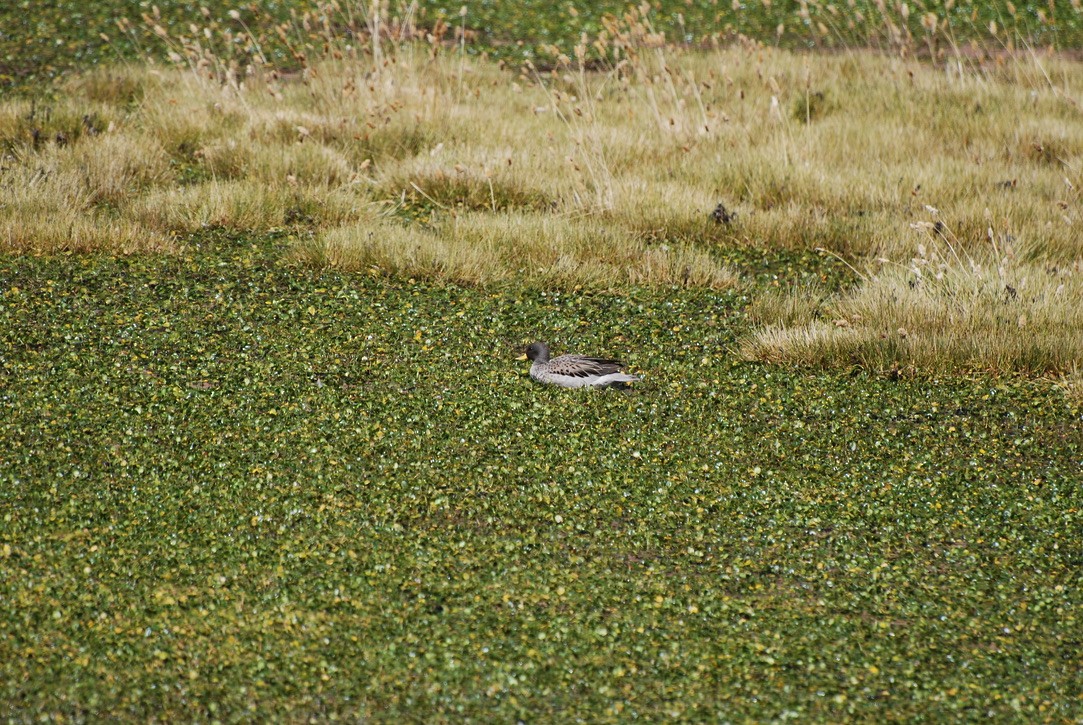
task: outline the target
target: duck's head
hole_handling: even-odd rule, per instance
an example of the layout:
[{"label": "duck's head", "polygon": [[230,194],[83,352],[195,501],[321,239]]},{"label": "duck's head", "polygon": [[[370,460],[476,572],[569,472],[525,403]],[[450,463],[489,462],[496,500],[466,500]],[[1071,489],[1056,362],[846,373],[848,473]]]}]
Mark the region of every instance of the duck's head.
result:
[{"label": "duck's head", "polygon": [[526,356],[528,360],[544,363],[548,362],[550,357],[550,352],[548,346],[542,342],[534,342],[527,347],[526,352]]}]

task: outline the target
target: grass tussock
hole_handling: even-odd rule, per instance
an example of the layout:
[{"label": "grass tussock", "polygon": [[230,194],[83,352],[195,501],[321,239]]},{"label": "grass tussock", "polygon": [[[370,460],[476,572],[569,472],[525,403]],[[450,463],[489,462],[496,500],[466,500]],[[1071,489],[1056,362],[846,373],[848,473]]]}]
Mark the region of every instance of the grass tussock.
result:
[{"label": "grass tussock", "polygon": [[620,287],[628,285],[701,286],[719,289],[735,285],[736,276],[701,250],[685,245],[650,244],[645,240],[632,238],[597,219],[579,219],[523,213],[496,214],[474,212],[447,219],[432,228],[405,225],[385,219],[378,219],[329,231],[301,250],[302,259],[342,268],[386,274],[415,275],[467,284],[481,284],[519,279],[531,286],[570,286]]},{"label": "grass tussock", "polygon": [[1060,373],[1074,369],[1083,356],[1083,263],[1060,267],[1021,262],[1007,256],[957,257],[946,244],[934,251],[923,251],[906,266],[888,264],[850,292],[826,300],[802,290],[776,295],[772,301],[756,310],[763,328],[744,339],[740,348],[745,359],[824,366],[857,366],[877,370],[904,368],[920,370],[976,370],[994,372]]},{"label": "grass tussock", "polygon": [[1077,405],[1083,406],[1083,368],[1077,366],[1070,371],[1062,375],[1058,381],[1059,386],[1067,398],[1072,401]]},{"label": "grass tussock", "polygon": [[412,206],[426,207],[432,210],[463,210],[497,212],[515,210],[545,210],[553,208],[557,201],[538,189],[526,186],[513,174],[495,173],[490,169],[473,170],[460,166],[456,168],[430,164],[410,164],[399,174],[390,176],[383,181],[383,189],[388,199],[398,197]]},{"label": "grass tussock", "polygon": [[348,189],[325,190],[268,186],[253,180],[222,180],[186,186],[176,190],[163,190],[142,196],[128,207],[128,215],[143,228],[163,233],[189,234],[208,227],[233,229],[239,231],[276,228],[302,223],[311,223],[317,219],[330,224],[345,224],[366,215],[365,203]]}]

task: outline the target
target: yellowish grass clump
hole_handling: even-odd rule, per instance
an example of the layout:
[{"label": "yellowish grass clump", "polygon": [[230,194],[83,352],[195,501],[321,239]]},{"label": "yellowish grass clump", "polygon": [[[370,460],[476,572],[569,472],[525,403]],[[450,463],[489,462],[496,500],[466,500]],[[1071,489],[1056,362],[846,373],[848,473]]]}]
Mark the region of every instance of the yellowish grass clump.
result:
[{"label": "yellowish grass clump", "polygon": [[737,281],[731,271],[719,265],[705,252],[691,247],[650,244],[596,220],[513,212],[467,212],[427,229],[379,219],[330,231],[303,254],[334,266],[392,274],[413,275],[471,283],[522,279],[533,285],[667,285],[730,287]]},{"label": "yellowish grass clump", "polygon": [[1005,262],[998,266],[967,260],[961,263],[942,262],[926,267],[887,267],[851,292],[804,306],[795,301],[798,295],[777,297],[757,312],[767,326],[743,341],[742,351],[746,358],[776,362],[861,367],[883,370],[898,366],[922,370],[959,370],[1049,372],[1069,370],[1083,358],[1083,268],[1078,264],[1069,269],[1053,270],[1036,265]]},{"label": "yellowish grass clump", "polygon": [[1068,398],[1077,404],[1083,406],[1083,368],[1077,366],[1067,373],[1061,376],[1058,382],[1059,386]]},{"label": "yellowish grass clump", "polygon": [[[585,46],[576,60],[554,56],[550,69],[514,71],[424,45],[342,50],[292,76],[215,61],[204,47],[185,69],[114,69],[78,79],[48,113],[19,101],[0,104],[0,247],[23,251],[171,249],[186,234],[208,225],[257,230],[302,223],[316,232],[295,254],[318,264],[476,283],[514,279],[534,285],[733,285],[736,277],[712,255],[723,246],[826,250],[846,259],[861,275],[859,287],[835,298],[805,289],[759,303],[762,329],[742,344],[749,358],[816,364],[1062,370],[1082,360],[1079,321],[1083,164],[1083,65],[1059,57],[1020,53],[981,67],[961,56],[931,64],[861,52],[804,56],[748,44],[706,53],[667,49],[655,35],[613,27],[589,52],[602,56],[599,71],[584,71]],[[737,217],[710,214],[720,202]]]}]

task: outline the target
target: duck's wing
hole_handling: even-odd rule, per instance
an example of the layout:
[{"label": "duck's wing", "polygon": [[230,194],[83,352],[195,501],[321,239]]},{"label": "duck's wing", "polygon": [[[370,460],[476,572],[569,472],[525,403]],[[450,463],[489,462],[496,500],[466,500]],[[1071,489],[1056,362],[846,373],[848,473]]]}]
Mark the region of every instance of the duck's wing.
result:
[{"label": "duck's wing", "polygon": [[600,377],[620,372],[623,367],[623,363],[617,360],[599,358],[576,355],[565,355],[552,359],[548,364],[548,373],[570,377],[585,378]]}]

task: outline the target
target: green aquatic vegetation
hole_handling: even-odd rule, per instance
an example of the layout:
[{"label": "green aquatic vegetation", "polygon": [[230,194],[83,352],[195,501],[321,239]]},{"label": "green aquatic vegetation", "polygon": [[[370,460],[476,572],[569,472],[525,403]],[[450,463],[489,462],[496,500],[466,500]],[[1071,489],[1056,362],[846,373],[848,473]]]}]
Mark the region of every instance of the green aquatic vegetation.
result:
[{"label": "green aquatic vegetation", "polygon": [[[913,718],[1073,719],[1083,690],[1080,662],[1081,409],[1054,388],[1014,378],[895,378],[741,363],[732,349],[748,324],[743,292],[637,288],[618,294],[459,287],[291,267],[281,256],[293,240],[206,233],[179,255],[4,257],[0,264],[0,706],[7,718],[166,719],[628,719]],[[541,338],[558,350],[591,350],[624,358],[645,379],[629,392],[572,392],[533,384],[516,358],[525,342]]]}]

